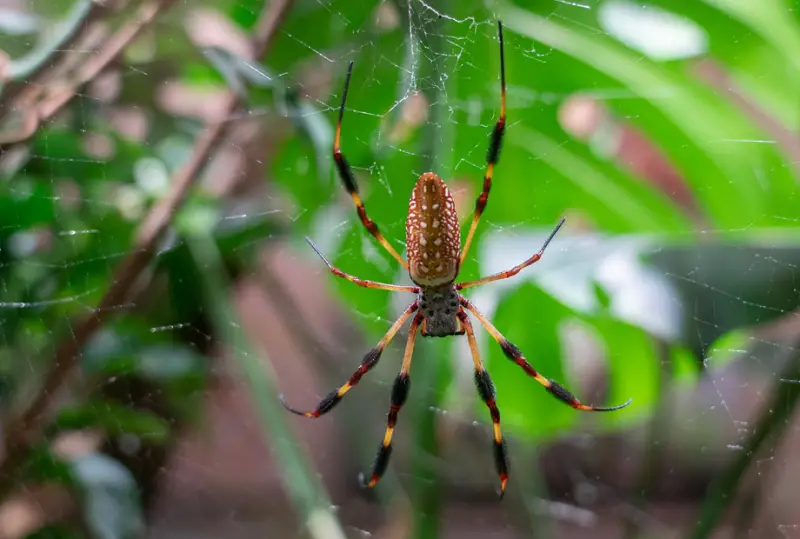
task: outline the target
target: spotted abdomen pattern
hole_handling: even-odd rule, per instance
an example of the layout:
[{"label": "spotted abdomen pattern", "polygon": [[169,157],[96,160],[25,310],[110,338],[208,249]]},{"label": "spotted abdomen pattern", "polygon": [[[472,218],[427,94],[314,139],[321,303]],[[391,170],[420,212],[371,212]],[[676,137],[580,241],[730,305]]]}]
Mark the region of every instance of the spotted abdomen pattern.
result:
[{"label": "spotted abdomen pattern", "polygon": [[415,184],[410,200],[406,228],[406,240],[410,277],[418,285],[424,287],[433,287],[453,282],[457,276],[460,264],[460,232],[458,218],[453,197],[444,182],[435,173],[424,173]]}]

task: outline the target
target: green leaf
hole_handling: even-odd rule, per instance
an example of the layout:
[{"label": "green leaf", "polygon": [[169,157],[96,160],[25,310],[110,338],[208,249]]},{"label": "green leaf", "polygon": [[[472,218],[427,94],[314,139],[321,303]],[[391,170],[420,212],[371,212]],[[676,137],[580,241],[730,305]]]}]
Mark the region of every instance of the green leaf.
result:
[{"label": "green leaf", "polygon": [[240,97],[240,99],[246,100],[248,93],[242,70],[242,65],[243,59],[227,50],[219,47],[205,47],[200,50],[204,56],[224,80],[228,87]]},{"label": "green leaf", "polygon": [[38,483],[55,482],[67,485],[74,485],[74,479],[70,465],[52,452],[48,443],[43,443],[36,446],[30,450],[23,464],[20,468],[20,475],[27,482]]},{"label": "green leaf", "polygon": [[599,283],[595,281],[593,284],[594,293],[599,309],[603,311],[607,311],[611,307],[612,303],[612,298],[606,289]]},{"label": "green leaf", "polygon": [[618,405],[632,398],[632,403],[625,409],[601,415],[598,419],[603,424],[615,427],[631,424],[649,416],[660,396],[661,359],[657,354],[655,340],[642,329],[606,316],[599,316],[585,319],[593,327],[604,346],[608,369],[609,389],[607,402],[599,405]]},{"label": "green leaf", "polygon": [[101,453],[92,453],[71,463],[71,468],[82,498],[82,507],[85,523],[94,538],[101,539],[134,539],[140,537],[144,527],[144,522],[137,484],[130,471],[117,461]]},{"label": "green leaf", "polygon": [[92,400],[84,403],[68,405],[60,410],[51,428],[57,430],[77,430],[89,428],[96,428],[101,429],[109,436],[116,436],[126,434],[133,434],[149,443],[163,444],[170,440],[171,432],[170,426],[165,420],[153,413],[143,410],[133,409],[122,404],[108,400]]},{"label": "green leaf", "polygon": [[652,253],[648,258],[672,283],[679,299],[676,303],[683,311],[683,341],[700,357],[704,357],[707,350],[719,337],[732,330],[761,324],[785,315],[800,306],[800,298],[797,293],[796,269],[800,264],[800,246],[794,245],[794,241],[779,243],[721,241],[699,245],[680,245],[664,247]]},{"label": "green leaf", "polygon": [[751,2],[740,0],[702,0],[706,3],[713,6],[752,29],[763,39],[780,52],[787,64],[792,66],[796,72],[800,73],[800,58],[798,54],[800,50],[800,31],[792,17],[787,17],[787,11],[791,10],[790,3],[783,0],[764,0],[757,2]]},{"label": "green leaf", "polygon": [[[792,18],[785,16],[789,6],[781,6],[783,1],[766,0],[762,2],[750,2],[707,0],[701,3],[694,0],[651,0],[640,8],[648,13],[660,7],[681,17],[695,21],[704,31],[708,38],[709,56],[713,63],[704,67],[719,68],[721,75],[731,77],[733,84],[721,79],[715,86],[738,93],[741,87],[742,98],[753,100],[778,123],[791,129],[797,129],[799,112],[795,97],[800,87],[800,78],[797,71],[798,57],[796,47],[791,43],[797,43],[797,29],[791,23]],[[696,66],[689,62],[684,62],[685,69],[692,70]],[[786,69],[791,65],[796,69]]]},{"label": "green leaf", "polygon": [[[761,140],[765,136],[733,106],[719,99],[713,93],[674,68],[650,61],[616,43],[602,32],[590,33],[562,19],[544,17],[506,3],[499,12],[510,29],[562,52],[582,63],[575,73],[595,85],[607,78],[634,94],[639,99],[619,100],[610,104],[623,114],[629,114],[656,143],[660,145],[672,160],[684,173],[705,210],[715,225],[721,228],[735,228],[773,224],[796,215],[798,188],[783,156],[771,145],[738,143],[734,146],[724,141]],[[603,76],[587,76],[595,69]],[[553,62],[565,68],[565,62]]]},{"label": "green leaf", "polygon": [[147,344],[157,336],[147,329],[142,335],[136,335],[141,329],[139,324],[129,324],[117,323],[116,328],[103,330],[94,338],[82,356],[82,366],[86,372],[108,376],[137,376],[155,383],[172,391],[176,391],[185,397],[202,389],[205,383],[207,362],[206,358],[189,347],[168,343]]},{"label": "green leaf", "polygon": [[694,383],[698,381],[700,372],[699,364],[695,355],[687,347],[677,346],[670,346],[670,358],[672,365],[673,380],[679,383],[684,382]]},{"label": "green leaf", "polygon": [[[593,219],[597,220],[606,229],[621,231],[684,231],[690,229],[690,223],[687,216],[682,214],[675,204],[647,184],[622,172],[618,168],[601,163],[597,157],[593,156],[583,144],[565,141],[566,133],[559,133],[562,137],[555,140],[538,131],[520,127],[514,129],[511,141],[539,159],[542,165],[548,166],[565,182],[573,183],[586,197],[596,199],[593,203],[573,199],[570,208],[583,207],[590,211]],[[607,212],[615,217],[606,217]],[[567,187],[562,183],[562,189]]]},{"label": "green leaf", "polygon": [[740,329],[726,332],[708,346],[703,364],[706,368],[718,369],[722,368],[731,362],[731,361],[740,357],[752,346],[753,338],[751,330],[747,329]]},{"label": "green leaf", "polygon": [[70,528],[65,525],[59,524],[45,526],[34,532],[25,536],[25,539],[85,539],[85,537],[77,531]]}]

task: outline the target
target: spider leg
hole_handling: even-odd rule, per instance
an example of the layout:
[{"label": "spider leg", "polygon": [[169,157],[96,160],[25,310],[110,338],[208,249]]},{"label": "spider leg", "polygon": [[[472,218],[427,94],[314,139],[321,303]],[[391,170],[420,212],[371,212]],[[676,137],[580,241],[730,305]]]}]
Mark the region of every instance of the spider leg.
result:
[{"label": "spider leg", "polygon": [[472,241],[479,221],[487,203],[491,187],[494,168],[499,159],[501,146],[506,124],[506,91],[502,23],[498,20],[498,34],[500,46],[501,92],[501,104],[500,115],[492,132],[487,157],[487,167],[485,172],[482,190],[476,201],[473,218],[461,255],[461,264],[463,264]]},{"label": "spider leg", "polygon": [[415,286],[409,286],[389,284],[366,280],[360,278],[346,273],[333,266],[329,260],[324,256],[310,238],[306,237],[306,240],[319,257],[323,260],[333,274],[343,278],[359,286],[367,288],[377,289],[401,292],[406,292],[419,293],[419,288]]},{"label": "spider leg", "polygon": [[518,347],[508,341],[474,305],[462,296],[461,305],[472,313],[500,345],[505,355],[522,368],[525,372],[543,386],[552,395],[564,403],[578,410],[600,412],[607,412],[621,409],[631,404],[632,398],[621,404],[610,407],[599,407],[582,403],[564,387],[556,382],[541,375],[529,364]]},{"label": "spider leg", "polygon": [[286,402],[282,394],[279,398],[282,404],[287,410],[295,414],[310,418],[317,418],[331,411],[334,407],[351,388],[359,383],[360,379],[376,365],[386,347],[408,318],[418,310],[418,302],[414,301],[394,323],[377,345],[366,354],[357,370],[351,376],[348,381],[337,389],[332,391],[322,399],[314,410],[305,412],[290,407]]},{"label": "spider leg", "polygon": [[489,374],[485,369],[481,360],[475,333],[467,314],[462,308],[459,313],[458,317],[466,333],[473,359],[475,371],[474,378],[476,386],[481,398],[488,408],[493,422],[494,456],[496,469],[501,482],[500,497],[503,497],[508,479],[509,466],[505,442],[503,438],[500,423],[500,413],[495,400],[495,389]]},{"label": "spider leg", "polygon": [[[395,380],[391,395],[391,401],[384,438],[378,450],[369,481],[365,484],[369,488],[374,487],[383,475],[388,465],[392,450],[392,439],[398,415],[407,397],[410,385],[409,374],[417,331],[422,321],[422,315],[418,313],[412,322],[400,372]],[[364,483],[364,477],[361,482]]]},{"label": "spider leg", "polygon": [[347,191],[350,195],[356,207],[358,215],[363,225],[394,258],[408,271],[408,264],[397,252],[379,231],[378,227],[369,217],[359,194],[354,174],[341,150],[340,144],[341,136],[341,128],[347,95],[354,62],[350,62],[346,78],[335,134],[333,152],[334,161],[340,177]]},{"label": "spider leg", "polygon": [[456,290],[461,290],[472,287],[478,286],[492,282],[509,278],[514,276],[522,270],[540,260],[549,244],[565,222],[565,218],[562,218],[548,237],[538,252],[524,262],[509,269],[477,280],[455,284]]}]

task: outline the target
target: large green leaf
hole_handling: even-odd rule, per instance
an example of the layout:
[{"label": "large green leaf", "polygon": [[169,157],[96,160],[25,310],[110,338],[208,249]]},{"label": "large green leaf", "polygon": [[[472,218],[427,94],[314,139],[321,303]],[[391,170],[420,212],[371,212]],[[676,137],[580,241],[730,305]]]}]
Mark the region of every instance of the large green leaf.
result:
[{"label": "large green leaf", "polygon": [[727,332],[738,328],[755,326],[783,316],[800,307],[800,297],[797,290],[797,268],[800,264],[800,248],[792,243],[774,245],[754,243],[748,244],[721,242],[712,244],[679,246],[661,249],[648,257],[673,283],[676,292],[675,299],[683,311],[683,339],[699,357],[705,357],[705,351],[710,345]]},{"label": "large green leaf", "polygon": [[[602,33],[589,33],[562,19],[544,17],[528,10],[504,4],[499,13],[507,22],[509,28],[584,63],[571,75],[584,78],[594,84],[608,80],[622,85],[639,99],[620,100],[610,103],[614,109],[635,118],[635,122],[662,148],[684,174],[714,225],[723,228],[738,228],[746,226],[777,224],[797,214],[797,185],[783,157],[772,145],[725,143],[729,141],[761,140],[765,137],[739,111],[674,67],[649,61],[618,44]],[[567,65],[559,60],[548,63]]]},{"label": "large green leaf", "polygon": [[[771,114],[772,119],[789,128],[796,128],[800,117],[795,97],[800,89],[800,74],[797,70],[797,28],[791,25],[792,18],[786,16],[787,7],[782,0],[766,0],[762,2],[741,2],[737,0],[706,0],[699,2],[692,0],[652,0],[641,4],[625,4],[638,6],[644,16],[660,8],[696,23],[707,39],[708,55],[745,91],[745,96],[756,101],[763,111]],[[708,65],[697,66],[692,58],[685,68],[700,73],[709,73]],[[720,81],[719,89],[737,90],[725,81]]]}]

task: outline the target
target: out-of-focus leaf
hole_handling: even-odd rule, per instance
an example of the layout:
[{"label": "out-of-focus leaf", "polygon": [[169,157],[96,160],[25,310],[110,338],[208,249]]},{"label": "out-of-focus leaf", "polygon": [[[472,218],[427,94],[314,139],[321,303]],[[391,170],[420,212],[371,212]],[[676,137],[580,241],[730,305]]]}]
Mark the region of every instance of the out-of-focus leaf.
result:
[{"label": "out-of-focus leaf", "polygon": [[764,323],[793,311],[800,305],[800,297],[797,290],[797,269],[800,265],[800,248],[790,243],[779,245],[712,243],[711,244],[668,247],[655,252],[648,258],[672,283],[678,298],[675,302],[683,311],[683,339],[699,357],[704,357],[708,347],[724,334],[734,329]]},{"label": "out-of-focus leaf", "polygon": [[22,479],[35,483],[55,482],[67,485],[74,485],[74,477],[70,465],[61,459],[52,452],[48,444],[44,443],[38,445],[30,450],[23,465],[20,468]]},{"label": "out-of-focus leaf", "polygon": [[682,346],[674,345],[670,347],[670,360],[672,363],[672,370],[673,380],[680,382],[696,382],[699,377],[700,370],[696,358],[690,350]]},{"label": "out-of-focus leaf", "polygon": [[735,329],[723,333],[707,347],[703,361],[703,365],[708,368],[719,369],[723,367],[733,360],[739,357],[749,349],[752,344],[752,334],[750,329]]},{"label": "out-of-focus leaf", "polygon": [[320,178],[320,183],[326,184],[329,177],[328,173],[331,169],[334,129],[329,119],[316,107],[306,100],[299,99],[295,90],[290,90],[285,93],[285,110],[292,122],[299,131],[306,136],[311,143],[316,157],[316,169]]},{"label": "out-of-focus leaf", "polygon": [[655,340],[642,329],[606,316],[598,316],[584,319],[591,324],[604,345],[608,369],[608,378],[609,386],[608,397],[604,403],[591,403],[604,406],[609,405],[618,405],[632,398],[632,403],[625,409],[602,415],[602,424],[614,426],[626,425],[632,422],[647,417],[659,399],[661,369],[660,362],[667,359],[658,357]]},{"label": "out-of-focus leaf", "polygon": [[244,82],[239,63],[239,58],[225,49],[218,47],[205,47],[201,51],[210,64],[215,68],[225,81],[228,87],[233,91],[242,99],[247,99],[247,86]]},{"label": "out-of-focus leaf", "polygon": [[25,539],[85,539],[85,536],[76,531],[64,525],[60,525],[47,525],[32,533],[25,536]]},{"label": "out-of-focus leaf", "polygon": [[[590,206],[592,218],[602,222],[605,229],[616,229],[620,231],[657,231],[661,232],[689,230],[690,226],[687,216],[683,215],[676,205],[641,180],[633,178],[614,167],[602,163],[595,157],[591,155],[585,145],[577,143],[565,143],[562,139],[554,140],[542,133],[521,126],[514,129],[512,143],[524,148],[566,181],[572,182],[588,196],[597,200],[596,204]],[[614,221],[602,218],[605,211],[617,217]],[[613,221],[620,223],[610,226]],[[580,205],[572,204],[573,208]]]},{"label": "out-of-focus leaf", "polygon": [[[293,71],[304,62],[319,62],[320,64],[340,61],[342,55],[352,50],[360,50],[369,44],[380,49],[382,53],[393,54],[397,52],[374,43],[375,35],[371,29],[376,13],[376,9],[380,4],[380,0],[366,0],[355,3],[345,0],[331,0],[324,3],[307,3],[294,9],[291,16],[284,21],[269,55],[270,65],[278,72]],[[234,14],[234,18],[246,28],[254,23],[253,14],[262,9],[260,3],[255,10],[237,0]]]},{"label": "out-of-focus leaf", "polygon": [[[692,0],[650,0],[645,4],[631,4],[647,15],[661,8],[680,17],[693,21],[703,29],[708,40],[709,56],[734,83],[730,84],[720,81],[727,88],[736,92],[739,86],[745,98],[752,99],[776,121],[787,127],[795,129],[799,118],[796,96],[800,87],[800,80],[796,70],[786,68],[792,65],[796,66],[798,55],[792,43],[797,41],[796,32],[788,23],[792,17],[785,17],[786,9],[775,9],[777,2],[770,0],[763,2],[749,2],[706,0],[699,2]],[[751,18],[747,16],[736,16],[733,11],[743,12],[751,9],[755,12],[764,11]],[[774,18],[778,10],[783,12],[774,28],[769,26]],[[687,62],[684,69],[696,72],[697,64]],[[699,72],[708,71],[705,64]]]},{"label": "out-of-focus leaf", "polygon": [[[505,3],[499,11],[509,28],[575,58],[625,87],[639,99],[617,101],[609,104],[616,109],[633,114],[638,125],[660,145],[686,176],[703,207],[715,224],[721,228],[736,228],[774,224],[796,214],[797,185],[779,152],[772,145],[731,143],[727,141],[762,140],[764,136],[730,104],[715,97],[713,93],[675,69],[649,61],[615,43],[601,32],[588,33],[562,19],[544,17]],[[583,66],[575,75],[586,75],[594,71]],[[598,75],[593,75],[594,84],[598,84]]]},{"label": "out-of-focus leaf", "polygon": [[[187,347],[169,343],[146,344],[146,339],[136,337],[134,329],[128,324],[119,330],[106,330],[99,333],[88,347],[82,356],[82,367],[86,372],[102,374],[108,376],[124,376],[135,375],[158,384],[169,384],[184,387],[188,390],[196,390],[201,388],[205,375],[205,358]],[[148,332],[151,338],[155,334]]]},{"label": "out-of-focus leaf", "polygon": [[[176,327],[167,326],[163,332],[148,330],[148,339],[138,339],[133,336],[135,330],[118,328],[114,331],[102,331],[83,355],[83,367],[87,372],[111,378],[118,377],[137,377],[155,384],[163,390],[162,396],[173,412],[181,417],[195,417],[197,410],[197,405],[207,381],[207,360],[188,345],[179,345],[161,342],[163,335],[169,335],[182,330],[179,323]],[[141,434],[146,437],[148,430],[157,431],[148,427],[143,421],[139,430],[146,431]],[[115,420],[113,414],[109,414],[108,421],[113,428]],[[154,441],[166,440],[166,435]],[[137,421],[136,417],[131,417],[130,421]],[[144,344],[148,342],[154,342],[157,344]]]},{"label": "out-of-focus leaf", "polygon": [[15,178],[13,184],[4,184],[0,190],[0,237],[8,237],[14,232],[22,231],[32,226],[53,222],[55,211],[52,187],[34,178],[27,178],[23,176]]},{"label": "out-of-focus leaf", "polygon": [[205,47],[201,51],[205,57],[220,74],[230,88],[236,92],[243,99],[247,99],[249,85],[260,87],[272,87],[276,85],[282,87],[283,83],[276,79],[275,75],[262,65],[240,56],[226,49],[218,47]]},{"label": "out-of-focus leaf", "polygon": [[218,202],[209,197],[195,196],[188,199],[176,217],[174,225],[178,233],[195,234],[213,234],[214,229],[221,219],[221,210]]},{"label": "out-of-focus leaf", "polygon": [[611,307],[611,303],[612,299],[608,292],[598,283],[595,281],[593,285],[596,300],[600,310],[605,311]]},{"label": "out-of-focus leaf", "polygon": [[100,539],[133,539],[139,537],[143,530],[144,522],[136,482],[130,471],[117,461],[101,453],[93,453],[72,462],[71,469],[76,481],[76,485],[82,497],[82,506],[85,522],[93,537]]},{"label": "out-of-focus leaf", "polygon": [[264,9],[264,4],[258,0],[229,0],[228,3],[230,4],[226,11],[234,22],[246,29],[251,29],[257,20],[260,10]]},{"label": "out-of-focus leaf", "polygon": [[781,0],[764,0],[760,2],[750,2],[739,0],[703,0],[704,2],[717,8],[732,18],[737,19],[760,35],[762,39],[774,46],[776,51],[779,51],[787,63],[793,67],[796,72],[800,73],[800,33],[793,17],[787,17],[787,10],[790,9],[788,2]]},{"label": "out-of-focus leaf", "polygon": [[115,436],[125,434],[132,434],[150,443],[162,444],[167,442],[171,436],[170,427],[164,419],[147,411],[132,409],[122,404],[107,400],[93,400],[83,403],[70,405],[61,409],[52,425],[52,429],[59,430],[78,430],[86,428],[94,428],[101,429],[110,436]]}]

